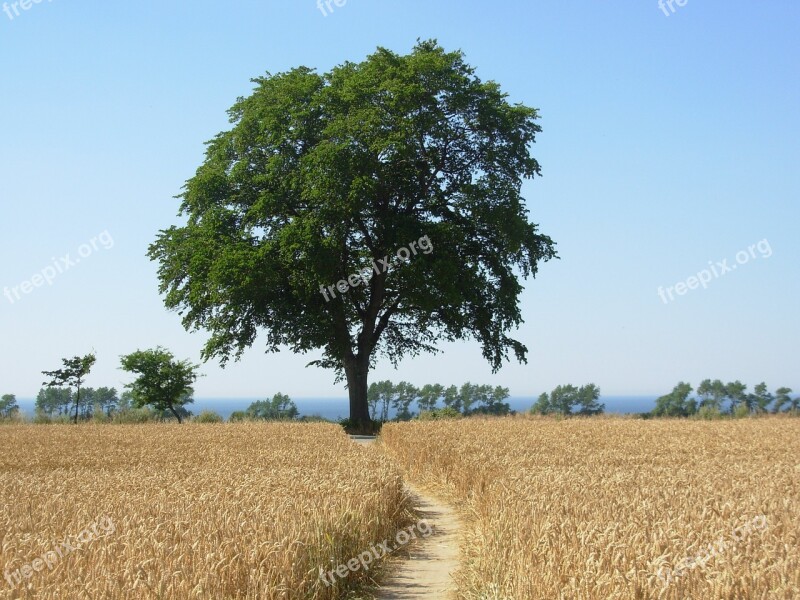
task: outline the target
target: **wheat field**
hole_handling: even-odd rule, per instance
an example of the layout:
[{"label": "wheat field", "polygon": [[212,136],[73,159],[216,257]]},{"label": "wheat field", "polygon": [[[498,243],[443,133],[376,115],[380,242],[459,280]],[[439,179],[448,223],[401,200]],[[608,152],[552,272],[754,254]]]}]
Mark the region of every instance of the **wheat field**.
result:
[{"label": "wheat field", "polygon": [[354,445],[336,424],[233,424],[36,426],[14,425],[0,427],[0,564],[4,570],[0,598],[70,599],[325,599],[339,597],[372,573],[358,571],[327,588],[319,579],[319,567],[330,568],[346,561],[411,521],[399,471],[384,458]]},{"label": "wheat field", "polygon": [[648,421],[613,418],[564,420],[516,418],[399,423],[385,426],[380,437],[385,448],[411,478],[437,490],[464,512],[463,565],[457,576],[461,599],[568,600],[657,599],[671,600],[800,599],[800,419],[771,418],[705,422],[680,420]]}]

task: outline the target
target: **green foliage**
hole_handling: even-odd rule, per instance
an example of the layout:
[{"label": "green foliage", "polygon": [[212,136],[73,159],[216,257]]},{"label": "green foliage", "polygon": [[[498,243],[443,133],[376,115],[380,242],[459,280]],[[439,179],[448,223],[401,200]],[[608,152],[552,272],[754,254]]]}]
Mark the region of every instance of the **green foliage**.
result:
[{"label": "green foliage", "polygon": [[251,420],[248,415],[246,411],[233,411],[229,417],[228,421],[232,423],[235,422],[241,422]]},{"label": "green foliage", "polygon": [[40,412],[36,411],[34,416],[33,423],[39,425],[52,424],[53,420],[51,416],[45,413]]},{"label": "green foliage", "polygon": [[318,414],[314,414],[312,415],[304,415],[298,418],[298,422],[313,423],[334,423],[329,419],[325,418]]},{"label": "green foliage", "polygon": [[549,401],[552,411],[565,416],[571,414],[579,399],[579,388],[570,384],[557,386],[551,393]]},{"label": "green foliage", "polygon": [[[501,416],[510,414],[510,405],[504,402],[509,396],[509,389],[501,386],[497,386],[493,388],[489,385],[477,385],[473,386],[466,384],[471,397],[468,404],[464,395],[465,389],[462,385],[461,397],[462,395],[462,404],[465,408],[464,415],[481,414]],[[469,404],[470,410],[465,409]]]},{"label": "green foliage", "polygon": [[459,419],[463,417],[462,413],[451,406],[447,406],[445,407],[428,411],[421,411],[417,419],[424,421],[431,420],[446,420]]},{"label": "green foliage", "polygon": [[531,407],[530,412],[532,414],[546,415],[554,412],[550,402],[550,398],[548,393],[542,393],[538,398],[535,404]]},{"label": "green foliage", "polygon": [[480,396],[483,394],[483,390],[478,386],[467,382],[461,386],[458,393],[459,399],[459,403],[462,409],[463,414],[469,415],[472,409],[473,404],[479,401]]},{"label": "green foliage", "polygon": [[698,396],[700,397],[700,401],[699,405],[701,408],[706,407],[710,407],[715,408],[718,412],[722,410],[722,403],[727,395],[727,390],[725,384],[719,379],[714,380],[706,379],[700,383],[697,389]]},{"label": "green foliage", "polygon": [[388,380],[377,382],[373,382],[369,387],[367,393],[367,400],[369,409],[370,419],[374,421],[384,422],[388,421],[389,409],[395,396],[395,387],[393,383]]},{"label": "green foliage", "polygon": [[419,391],[417,400],[420,411],[431,411],[435,409],[439,400],[444,395],[444,387],[439,384],[425,384]]},{"label": "green foliage", "polygon": [[731,414],[735,414],[740,406],[744,405],[749,411],[749,403],[748,398],[749,396],[746,392],[747,386],[739,381],[729,382],[725,387],[725,394],[730,403],[729,410]]},{"label": "green foliage", "polygon": [[[671,393],[657,399],[655,408],[652,412],[652,416],[691,416],[697,414],[698,418],[713,419],[720,418],[726,414],[739,418],[757,414],[766,414],[772,405],[772,412],[777,413],[786,405],[793,406],[800,404],[800,398],[793,399],[789,396],[791,389],[783,387],[778,389],[774,395],[769,392],[767,384],[763,381],[755,386],[752,393],[747,393],[747,386],[738,380],[725,384],[720,380],[704,379],[697,388],[699,401],[689,397],[693,388],[687,383],[680,382]],[[728,402],[727,408],[724,402]]]},{"label": "green foliage", "polygon": [[158,415],[158,421],[170,421],[174,419],[181,423],[189,420],[194,416],[192,411],[189,410],[181,404],[193,402],[191,398],[182,399],[179,405],[174,406],[174,410],[169,408],[159,412]]},{"label": "green foliage", "polygon": [[19,407],[16,401],[16,396],[13,394],[4,394],[0,399],[0,420],[10,420],[16,418],[19,414]]},{"label": "green foliage", "polygon": [[454,410],[460,413],[462,408],[461,398],[455,385],[451,385],[443,391],[443,402],[445,406]]},{"label": "green foliage", "polygon": [[364,421],[357,421],[349,418],[345,418],[338,421],[348,435],[367,435],[371,436],[379,434],[382,427],[382,422],[376,421],[362,422]]},{"label": "green foliage", "polygon": [[713,403],[709,403],[700,406],[694,417],[698,419],[709,420],[725,419],[725,416],[720,409]]},{"label": "green foliage", "polygon": [[134,406],[140,408],[146,405],[152,406],[157,412],[162,413],[167,411],[181,423],[184,417],[178,409],[194,401],[191,397],[193,390],[192,386],[198,377],[197,372],[198,366],[192,364],[188,361],[176,361],[172,353],[160,347],[136,352],[121,357],[121,363],[124,370],[137,375],[136,381],[125,386],[130,390]]},{"label": "green foliage", "polygon": [[792,398],[788,395],[792,392],[791,388],[785,387],[781,387],[776,390],[775,397],[775,401],[773,409],[773,412],[776,413],[780,412],[784,406],[788,405],[791,406],[792,404]]},{"label": "green foliage", "polygon": [[604,410],[604,405],[599,403],[600,391],[599,387],[594,384],[588,384],[581,387],[578,391],[578,397],[577,401],[578,409],[578,414],[585,416],[589,416],[602,414]]},{"label": "green foliage", "polygon": [[78,412],[81,396],[81,388],[86,377],[87,377],[96,361],[96,356],[92,353],[82,357],[78,356],[66,359],[62,359],[63,368],[52,371],[42,371],[42,374],[50,378],[49,382],[44,382],[43,385],[55,388],[75,388],[76,392],[74,397],[75,401],[74,416],[74,424],[78,422]]},{"label": "green foliage", "polygon": [[106,416],[110,417],[112,412],[117,409],[119,402],[117,388],[101,387],[93,391],[93,400],[96,406],[101,412],[105,412]]},{"label": "green foliage", "polygon": [[763,414],[768,412],[770,406],[774,400],[774,395],[769,392],[767,385],[764,381],[755,386],[752,401],[753,409],[756,413]]},{"label": "green foliage", "polygon": [[595,384],[591,383],[578,388],[570,384],[557,386],[551,393],[542,393],[529,411],[533,414],[555,414],[565,416],[576,414],[586,416],[602,414],[604,410],[604,405],[599,403],[600,389]]},{"label": "green foliage", "polygon": [[113,424],[139,424],[153,422],[162,420],[162,415],[150,406],[145,406],[140,408],[128,408],[114,412],[111,419]]},{"label": "green foliage", "polygon": [[435,411],[439,400],[442,399],[446,408],[455,413],[466,415],[473,414],[506,415],[511,413],[509,403],[503,402],[509,398],[509,389],[501,386],[477,385],[467,382],[459,388],[453,385],[445,389],[442,384],[426,384],[420,389],[407,382],[393,383],[388,380],[371,383],[368,392],[370,415],[373,421],[386,422],[389,418],[389,407],[396,409],[395,419],[399,421],[411,420],[414,416],[411,407],[415,401],[421,413]]},{"label": "green foliage", "polygon": [[72,391],[68,388],[45,387],[38,392],[35,404],[35,412],[48,416],[68,414],[72,401]]},{"label": "green foliage", "polygon": [[[288,396],[281,393],[276,393],[271,400],[266,400],[253,402],[247,409],[244,414],[244,419],[257,420],[293,420],[297,418],[299,412],[295,404]],[[236,420],[242,420],[238,414]]]},{"label": "green foliage", "polygon": [[209,410],[203,410],[196,418],[195,416],[194,422],[199,423],[221,423],[225,420],[217,413],[213,411]]},{"label": "green foliage", "polygon": [[[268,353],[286,346],[298,354],[321,348],[323,358],[313,364],[334,370],[338,379],[346,378],[356,420],[368,420],[367,375],[376,357],[384,354],[394,365],[404,356],[434,351],[436,342],[474,338],[495,372],[512,352],[522,362],[528,349],[507,334],[523,321],[519,306],[520,278],[535,277],[540,263],[555,257],[554,243],[531,223],[521,189],[523,180],[540,175],[540,165],[529,153],[539,129],[537,110],[509,101],[496,82],[481,82],[460,52],[446,52],[434,41],[424,41],[405,57],[381,48],[361,63],[345,63],[322,75],[306,67],[254,79],[255,90],[229,110],[232,128],[217,135],[208,145],[205,161],[183,188],[181,210],[187,224],[162,230],[148,252],[156,263],[166,306],[181,312],[185,328],[209,331],[202,358],[237,359],[265,329]],[[327,299],[325,287],[359,273],[369,273],[354,286]],[[429,249],[406,261],[394,254],[417,239]],[[388,256],[390,264],[385,270],[376,266]]]},{"label": "green foliage", "polygon": [[419,390],[414,386],[408,382],[402,381],[394,387],[392,405],[396,412],[396,420],[404,421],[412,419],[413,415],[410,411],[410,405],[417,400]]},{"label": "green foliage", "polygon": [[70,405],[73,401],[77,409],[79,419],[87,420],[92,419],[98,422],[102,422],[102,417],[110,418],[111,412],[116,409],[118,403],[117,392],[115,388],[102,387],[96,389],[89,387],[81,388],[80,399],[67,388],[52,388],[40,390],[36,403],[36,410],[51,416],[67,414]]},{"label": "green foliage", "polygon": [[687,383],[681,382],[676,385],[671,393],[657,399],[655,408],[652,412],[652,416],[663,417],[687,417],[697,411],[697,404],[695,400],[690,400],[689,397],[692,392],[692,386]]}]

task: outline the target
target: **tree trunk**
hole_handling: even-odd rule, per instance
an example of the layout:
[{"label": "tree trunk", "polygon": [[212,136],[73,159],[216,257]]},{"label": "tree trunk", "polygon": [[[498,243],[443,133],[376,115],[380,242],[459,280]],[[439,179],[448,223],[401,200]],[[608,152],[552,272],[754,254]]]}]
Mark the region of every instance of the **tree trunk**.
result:
[{"label": "tree trunk", "polygon": [[356,356],[345,360],[345,373],[347,378],[350,409],[350,420],[359,427],[368,427],[371,423],[367,398],[368,382],[369,362],[368,358],[365,360]]},{"label": "tree trunk", "polygon": [[169,407],[171,411],[177,419],[179,424],[182,424],[182,420],[181,417],[172,404],[170,404]]},{"label": "tree trunk", "polygon": [[78,416],[80,397],[80,388],[78,385],[76,394],[75,407],[74,424],[78,424]]}]

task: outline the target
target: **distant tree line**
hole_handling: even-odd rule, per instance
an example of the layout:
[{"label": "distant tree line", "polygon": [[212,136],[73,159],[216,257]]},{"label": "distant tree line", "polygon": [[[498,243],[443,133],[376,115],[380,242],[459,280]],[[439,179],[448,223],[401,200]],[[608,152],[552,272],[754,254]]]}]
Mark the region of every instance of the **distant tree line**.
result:
[{"label": "distant tree line", "polygon": [[116,388],[101,387],[97,388],[82,388],[79,400],[70,388],[45,387],[40,390],[35,400],[35,410],[38,415],[53,417],[70,416],[77,404],[79,420],[87,420],[103,415],[110,418],[113,412],[130,407],[130,392],[124,392],[122,401],[118,396]]},{"label": "distant tree line", "polygon": [[245,421],[250,420],[254,421],[261,420],[294,420],[299,416],[299,412],[294,402],[287,395],[280,393],[276,393],[271,400],[263,400],[254,402],[244,411],[234,411],[229,418],[229,422]]},{"label": "distant tree line", "polygon": [[797,414],[800,407],[800,396],[791,397],[792,390],[787,387],[781,387],[771,393],[765,381],[756,385],[751,393],[746,392],[748,386],[737,380],[726,384],[719,380],[704,379],[697,388],[696,396],[692,397],[693,388],[689,383],[681,382],[675,386],[671,392],[657,399],[656,406],[650,415],[657,417],[687,417],[692,416],[709,417],[726,414],[736,416],[786,412]]},{"label": "distant tree line", "polygon": [[[395,384],[388,380],[373,383],[369,386],[367,395],[370,417],[373,421],[385,422],[389,420],[390,408],[395,411],[395,419],[400,421],[409,420],[419,415],[436,411],[441,407],[447,409],[449,413],[466,416],[475,414],[506,415],[511,412],[509,404],[505,402],[509,396],[509,389],[500,386],[478,385],[468,382],[459,387],[452,385],[446,388],[440,384],[427,384],[419,388],[405,381]],[[412,407],[416,408],[418,412],[413,412]]]},{"label": "distant tree line", "polygon": [[[84,385],[96,361],[94,353],[62,359],[62,368],[51,371],[41,371],[47,378],[37,396],[35,403],[35,422],[47,423],[56,420],[70,420],[74,423],[83,420],[147,421],[157,419],[174,418],[181,422],[192,415],[184,406],[193,402],[193,384],[198,376],[197,371],[199,367],[187,361],[178,361],[168,350],[158,347],[150,350],[138,351],[121,357],[121,369],[136,375],[136,379],[125,386],[127,390],[119,397],[116,389],[107,387],[93,388]],[[5,394],[0,401],[0,420],[19,418],[19,410],[14,394]]]},{"label": "distant tree line", "polygon": [[599,387],[591,383],[579,388],[570,384],[557,386],[551,393],[542,393],[529,411],[533,414],[539,414],[543,415],[556,414],[565,416],[574,415],[588,416],[602,414],[605,408],[604,404],[599,403],[600,391]]},{"label": "distant tree line", "polygon": [[[120,396],[115,388],[100,387],[102,388],[83,388],[78,406],[78,422],[94,421],[115,422],[138,422],[171,420],[176,418],[171,410],[158,410],[148,404],[137,406],[133,399],[132,391],[125,391]],[[43,423],[69,421],[74,422],[74,392],[67,388],[43,388],[39,392],[35,401],[35,413],[34,422]],[[192,412],[184,406],[175,407],[182,421],[192,417]]]}]

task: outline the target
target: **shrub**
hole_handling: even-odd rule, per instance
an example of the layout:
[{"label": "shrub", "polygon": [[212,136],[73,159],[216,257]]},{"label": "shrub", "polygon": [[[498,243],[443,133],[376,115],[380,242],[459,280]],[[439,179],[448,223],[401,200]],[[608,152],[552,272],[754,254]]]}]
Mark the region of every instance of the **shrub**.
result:
[{"label": "shrub", "polygon": [[112,417],[112,422],[115,424],[132,424],[153,422],[159,420],[159,416],[157,412],[147,406],[143,408],[134,408],[114,413]]},{"label": "shrub", "polygon": [[240,422],[253,420],[248,414],[247,412],[243,411],[233,411],[229,417],[228,422]]},{"label": "shrub", "polygon": [[203,410],[199,415],[194,418],[194,422],[199,423],[221,423],[225,420],[217,413],[213,411],[209,410]]},{"label": "shrub", "polygon": [[711,406],[701,406],[694,417],[698,419],[708,420],[712,420],[723,419],[724,416],[717,407]]},{"label": "shrub", "polygon": [[34,416],[33,421],[34,424],[53,424],[55,418],[43,412],[37,411]]},{"label": "shrub", "polygon": [[0,417],[0,424],[21,424],[27,421],[26,417],[20,411],[16,411],[7,416]]},{"label": "shrub", "polygon": [[381,421],[372,421],[365,426],[361,426],[352,421],[348,418],[340,419],[339,423],[349,435],[377,435],[380,431],[383,424]]},{"label": "shrub", "polygon": [[435,420],[458,419],[464,416],[456,409],[448,406],[430,411],[422,411],[417,419],[424,421]]},{"label": "shrub", "polygon": [[307,415],[303,416],[298,419],[299,422],[314,423],[334,423],[329,419],[325,418],[317,414],[312,415]]}]

